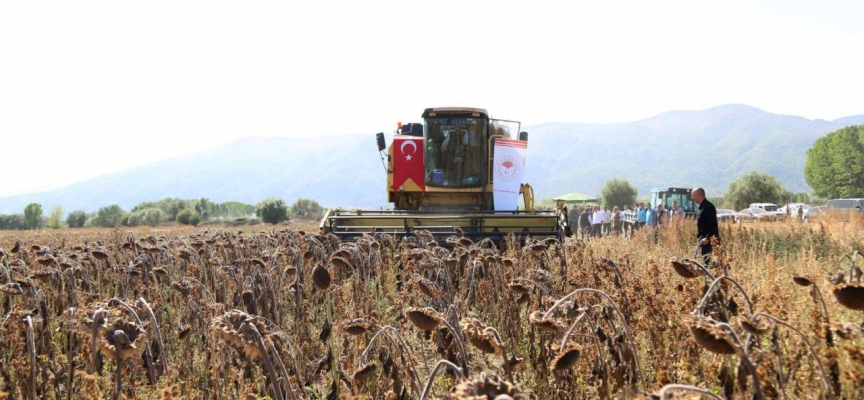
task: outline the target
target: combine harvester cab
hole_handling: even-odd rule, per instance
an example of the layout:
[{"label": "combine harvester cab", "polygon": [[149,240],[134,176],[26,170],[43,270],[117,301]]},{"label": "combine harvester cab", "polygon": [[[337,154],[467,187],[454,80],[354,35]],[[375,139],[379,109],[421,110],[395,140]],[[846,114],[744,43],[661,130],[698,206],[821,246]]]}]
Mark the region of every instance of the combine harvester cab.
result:
[{"label": "combine harvester cab", "polygon": [[[422,115],[423,123],[401,124],[388,148],[383,133],[376,134],[378,149],[386,169],[388,201],[394,204],[393,210],[330,210],[321,222],[321,231],[333,233],[343,240],[351,240],[364,234],[381,233],[403,238],[418,230],[430,231],[437,241],[455,235],[475,239],[489,238],[497,242],[512,232],[521,242],[528,235],[535,239],[554,238],[562,239],[571,232],[562,201],[554,211],[535,211],[532,186],[520,182],[524,174],[528,134],[519,130],[520,122],[490,119],[486,110],[473,108],[427,108]],[[523,200],[523,209],[518,208],[520,196]],[[516,140],[510,135],[517,132],[519,136]]]}]

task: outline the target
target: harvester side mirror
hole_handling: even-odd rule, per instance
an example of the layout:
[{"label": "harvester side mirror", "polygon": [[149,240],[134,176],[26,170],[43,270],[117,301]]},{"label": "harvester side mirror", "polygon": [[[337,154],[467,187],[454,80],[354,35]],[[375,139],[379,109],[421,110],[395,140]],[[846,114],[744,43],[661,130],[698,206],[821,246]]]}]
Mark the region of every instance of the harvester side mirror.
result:
[{"label": "harvester side mirror", "polygon": [[386,146],[385,144],[384,133],[380,132],[376,134],[376,141],[379,152],[385,150]]},{"label": "harvester side mirror", "polygon": [[528,141],[528,133],[523,131],[521,132],[520,132],[518,136],[518,140],[523,141]]}]

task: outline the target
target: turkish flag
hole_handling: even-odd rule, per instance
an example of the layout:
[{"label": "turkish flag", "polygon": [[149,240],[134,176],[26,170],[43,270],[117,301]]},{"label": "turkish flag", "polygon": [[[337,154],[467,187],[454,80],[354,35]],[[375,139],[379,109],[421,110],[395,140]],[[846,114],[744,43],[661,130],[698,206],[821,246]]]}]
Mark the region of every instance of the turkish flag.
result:
[{"label": "turkish flag", "polygon": [[397,190],[409,179],[423,190],[425,190],[424,170],[424,147],[422,138],[407,136],[395,136],[392,147],[393,159],[393,191]]}]

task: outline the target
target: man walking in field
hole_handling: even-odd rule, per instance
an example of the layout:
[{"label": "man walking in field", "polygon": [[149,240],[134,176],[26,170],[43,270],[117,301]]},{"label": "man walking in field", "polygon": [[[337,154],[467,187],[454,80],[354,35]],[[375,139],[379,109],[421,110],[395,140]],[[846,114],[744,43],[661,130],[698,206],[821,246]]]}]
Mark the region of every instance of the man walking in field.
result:
[{"label": "man walking in field", "polygon": [[706,199],[704,188],[698,187],[691,190],[691,197],[698,206],[697,211],[697,240],[703,257],[703,261],[707,264],[709,258],[708,255],[713,253],[711,241],[715,236],[718,243],[720,239],[716,208],[711,202]]}]

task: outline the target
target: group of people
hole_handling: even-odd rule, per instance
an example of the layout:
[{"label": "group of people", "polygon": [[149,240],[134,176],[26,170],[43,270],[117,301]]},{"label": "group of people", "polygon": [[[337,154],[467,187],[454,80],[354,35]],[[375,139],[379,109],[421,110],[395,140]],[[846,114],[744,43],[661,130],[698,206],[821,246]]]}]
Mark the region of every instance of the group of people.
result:
[{"label": "group of people", "polygon": [[[674,201],[669,209],[664,208],[660,203],[654,209],[644,203],[623,206],[623,210],[616,206],[611,211],[608,207],[586,206],[584,210],[575,209],[573,214],[578,215],[577,224],[581,238],[598,237],[623,233],[625,228],[624,219],[625,212],[636,212],[636,221],[631,228],[636,230],[646,226],[651,228],[652,236],[656,239],[656,233],[655,229],[663,219],[684,218],[686,212]],[[704,188],[698,187],[691,190],[691,198],[697,206],[696,214],[697,232],[697,241],[695,253],[700,253],[705,263],[708,263],[713,252],[713,244],[720,243],[719,228],[716,207],[706,199]]]},{"label": "group of people", "polygon": [[[683,208],[679,207],[678,202],[674,201],[669,209],[665,208],[660,204],[653,208],[644,203],[635,203],[631,206],[625,204],[622,209],[615,205],[610,211],[609,207],[587,206],[581,210],[577,207],[573,211],[575,223],[582,238],[597,237],[624,233],[628,227],[634,231],[646,226],[654,228],[659,225],[662,220],[674,218],[684,218],[685,214]],[[635,221],[627,222],[626,214],[636,215]]]}]

